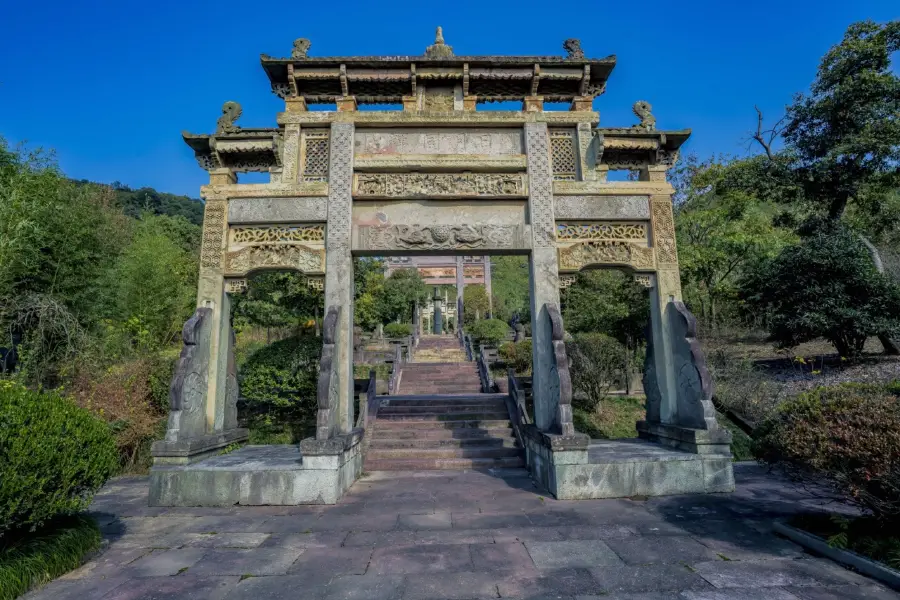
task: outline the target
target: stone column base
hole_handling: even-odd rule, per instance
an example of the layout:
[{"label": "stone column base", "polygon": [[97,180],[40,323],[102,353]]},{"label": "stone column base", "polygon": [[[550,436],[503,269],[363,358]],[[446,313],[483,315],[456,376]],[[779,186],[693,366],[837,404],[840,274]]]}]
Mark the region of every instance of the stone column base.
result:
[{"label": "stone column base", "polygon": [[249,446],[190,465],[156,465],[151,469],[149,505],[154,506],[207,506],[335,504],[360,475],[362,468],[361,439],[363,430],[357,429],[348,434],[326,440],[304,439],[300,445]]},{"label": "stone column base", "polygon": [[731,433],[725,429],[701,430],[660,423],[645,421],[638,421],[637,428],[639,437],[662,445],[697,454],[731,455],[730,446],[732,439]]},{"label": "stone column base", "polygon": [[187,465],[204,459],[217,454],[222,449],[232,444],[246,442],[249,436],[248,430],[243,428],[237,428],[199,437],[175,441],[159,440],[153,442],[151,450],[155,465]]}]

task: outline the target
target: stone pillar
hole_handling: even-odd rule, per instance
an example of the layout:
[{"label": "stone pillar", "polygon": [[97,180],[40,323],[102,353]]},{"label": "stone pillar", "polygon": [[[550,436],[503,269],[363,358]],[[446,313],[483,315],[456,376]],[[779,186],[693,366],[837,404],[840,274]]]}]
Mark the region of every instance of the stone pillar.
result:
[{"label": "stone pillar", "polygon": [[347,433],[353,426],[352,334],[353,268],[350,246],[352,201],[351,190],[353,167],[353,151],[354,125],[350,123],[331,123],[328,207],[326,234],[326,256],[325,301],[326,311],[331,307],[341,307],[335,342],[336,349],[338,398],[336,426],[339,433]]},{"label": "stone pillar", "polygon": [[492,288],[491,265],[491,256],[484,256],[484,281],[485,289],[489,305],[487,318],[493,318],[492,305]]},{"label": "stone pillar", "polygon": [[558,382],[555,378],[556,371],[552,337],[552,327],[547,308],[547,304],[559,305],[558,270],[550,159],[549,137],[546,123],[527,123],[525,127],[525,138],[529,184],[529,196],[528,203],[532,236],[532,251],[530,263],[530,281],[532,324],[534,410],[535,426],[545,432],[558,431]]},{"label": "stone pillar", "polygon": [[441,309],[442,300],[437,285],[434,289],[433,302],[434,309],[433,316],[433,333],[436,335],[441,335],[443,330],[442,307]]},{"label": "stone pillar", "polygon": [[464,279],[464,261],[462,256],[457,256],[456,259],[456,270],[455,268],[457,293],[456,306],[457,333],[463,330],[463,317],[464,295],[465,280]]},{"label": "stone pillar", "polygon": [[299,172],[300,136],[300,128],[299,124],[286,124],[284,132],[284,138],[281,157],[282,163],[281,182],[291,184],[298,182]]}]

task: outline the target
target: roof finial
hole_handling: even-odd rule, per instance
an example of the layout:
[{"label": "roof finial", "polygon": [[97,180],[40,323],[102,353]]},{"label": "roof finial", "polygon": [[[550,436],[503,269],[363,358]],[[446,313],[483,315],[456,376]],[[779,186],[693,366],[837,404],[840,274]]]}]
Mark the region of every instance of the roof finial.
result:
[{"label": "roof finial", "polygon": [[427,47],[425,53],[425,57],[436,59],[448,58],[453,56],[453,51],[451,46],[445,44],[442,31],[442,27],[438,26],[436,31],[435,42],[434,44]]}]

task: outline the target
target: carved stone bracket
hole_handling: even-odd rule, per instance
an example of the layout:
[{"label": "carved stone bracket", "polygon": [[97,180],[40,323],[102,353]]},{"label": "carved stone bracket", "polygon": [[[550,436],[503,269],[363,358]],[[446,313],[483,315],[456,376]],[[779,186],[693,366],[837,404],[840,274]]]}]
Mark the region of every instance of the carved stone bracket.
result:
[{"label": "carved stone bracket", "polygon": [[560,275],[558,281],[558,287],[561,289],[566,289],[575,283],[577,277],[574,275]]},{"label": "carved stone bracket", "polygon": [[225,280],[225,291],[230,294],[241,294],[246,293],[248,286],[248,282],[246,278],[229,278]]},{"label": "carved stone bracket", "polygon": [[359,249],[366,250],[437,250],[482,248],[487,249],[498,249],[523,247],[521,227],[513,225],[412,225],[399,224],[374,227],[359,227]]},{"label": "carved stone bracket", "polygon": [[227,254],[225,270],[228,275],[235,276],[245,275],[257,269],[291,269],[306,273],[323,273],[325,264],[325,248],[317,249],[299,244],[262,244],[253,246],[248,246]]},{"label": "carved stone bracket", "polygon": [[580,242],[566,247],[559,248],[558,253],[560,271],[577,271],[592,265],[622,265],[631,267],[638,270],[650,270],[654,268],[654,256],[653,249],[636,244],[623,241],[606,240]]},{"label": "carved stone bracket", "polygon": [[477,197],[522,197],[528,194],[524,175],[520,173],[497,174],[477,173],[446,174],[440,173],[359,173],[354,176],[354,196],[362,198],[402,198],[439,197],[454,198]]}]

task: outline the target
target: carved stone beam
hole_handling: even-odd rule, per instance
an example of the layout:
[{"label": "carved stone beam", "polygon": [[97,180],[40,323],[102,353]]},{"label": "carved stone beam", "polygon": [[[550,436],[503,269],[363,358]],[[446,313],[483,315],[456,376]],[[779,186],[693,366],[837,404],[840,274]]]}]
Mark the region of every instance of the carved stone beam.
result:
[{"label": "carved stone beam", "polygon": [[340,67],[339,73],[342,96],[346,97],[349,96],[348,85],[347,73],[345,64],[341,64]]},{"label": "carved stone beam", "polygon": [[463,77],[462,88],[464,97],[469,95],[469,67],[468,63],[464,63],[463,68]]},{"label": "carved stone beam", "polygon": [[589,94],[587,94],[591,71],[590,69],[590,65],[584,65],[584,72],[579,88],[579,96],[585,96]]},{"label": "carved stone beam", "polygon": [[292,96],[299,96],[296,79],[294,75],[294,64],[287,64],[287,75],[288,83],[290,90]]},{"label": "carved stone beam", "polygon": [[410,69],[411,93],[412,96],[415,97],[417,93],[416,87],[417,85],[417,81],[416,64],[411,62]]},{"label": "carved stone beam", "polygon": [[534,68],[534,73],[532,78],[531,87],[531,96],[538,96],[538,89],[540,78],[540,65],[535,63]]}]

